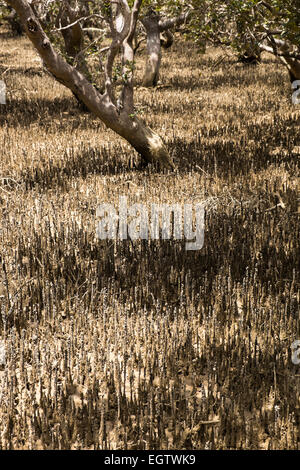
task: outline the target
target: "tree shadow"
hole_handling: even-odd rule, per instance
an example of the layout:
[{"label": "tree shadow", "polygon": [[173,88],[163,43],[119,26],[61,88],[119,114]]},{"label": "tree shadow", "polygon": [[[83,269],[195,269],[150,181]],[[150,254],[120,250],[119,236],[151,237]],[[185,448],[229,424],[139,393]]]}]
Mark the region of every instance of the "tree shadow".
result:
[{"label": "tree shadow", "polygon": [[108,144],[97,147],[93,147],[83,143],[78,149],[71,148],[64,152],[58,162],[49,164],[46,157],[44,163],[33,169],[28,169],[20,175],[20,180],[25,185],[26,191],[38,186],[41,190],[45,190],[53,188],[59,188],[63,190],[67,190],[71,182],[72,178],[86,178],[90,175],[98,175],[107,176],[127,174],[143,168],[139,155],[118,143]]},{"label": "tree shadow", "polygon": [[226,127],[217,129],[203,129],[195,132],[194,137],[190,142],[177,137],[169,143],[169,147],[180,172],[200,171],[196,168],[201,166],[201,170],[212,176],[216,174],[222,177],[245,175],[265,169],[271,164],[276,164],[276,166],[285,165],[290,168],[298,165],[293,148],[298,145],[297,126],[296,117],[284,117],[280,116],[267,123],[250,123],[247,127],[246,135],[238,135],[233,138],[226,134]]},{"label": "tree shadow", "polygon": [[[67,296],[82,295],[85,290],[87,303],[92,290],[99,293],[105,290],[125,305],[130,300],[132,309],[154,309],[158,304],[174,311],[192,301],[195,309],[200,305],[208,314],[214,300],[213,291],[222,298],[226,292],[228,278],[231,285],[238,283],[242,284],[247,272],[251,276],[255,273],[256,285],[266,285],[268,291],[281,295],[285,288],[285,283],[280,281],[290,278],[297,260],[297,251],[287,249],[297,226],[297,216],[287,215],[284,220],[286,233],[280,245],[274,246],[270,241],[270,232],[262,233],[262,227],[272,227],[272,237],[281,239],[283,221],[281,215],[263,210],[257,212],[257,206],[238,211],[234,208],[228,208],[227,213],[206,213],[204,243],[200,250],[186,251],[185,240],[142,240],[134,241],[96,240],[82,228],[74,226],[66,239],[64,228],[57,228],[54,235],[46,234],[50,239],[45,243],[45,234],[34,231],[28,244],[18,248],[18,263],[20,274],[40,277],[46,285],[55,283],[58,300],[62,300]],[[41,285],[32,286],[31,300],[35,306],[38,302],[42,311],[43,298],[40,294]],[[222,278],[223,287],[216,287]],[[261,254],[259,261],[256,255],[257,249]],[[97,220],[95,216],[95,237]],[[79,286],[85,286],[83,292]],[[70,236],[73,242],[70,247]],[[281,227],[277,224],[281,219]]]},{"label": "tree shadow", "polygon": [[[242,65],[243,66],[234,64],[230,67],[221,68],[221,73],[215,74],[209,70],[199,69],[199,76],[175,76],[170,79],[169,84],[172,89],[177,90],[201,90],[205,89],[207,92],[221,88],[227,87],[231,87],[233,88],[253,86],[254,83],[259,86],[260,84],[265,85],[266,80],[265,76],[258,74],[256,68],[252,66],[251,67]],[[286,79],[288,84],[288,76],[283,67],[282,72]],[[209,73],[209,79],[202,79],[208,75]],[[164,91],[163,86],[160,90]],[[165,88],[167,92],[169,88]]]},{"label": "tree shadow", "polygon": [[[296,171],[297,161],[293,148],[298,144],[295,117],[277,117],[276,119],[265,123],[250,123],[247,127],[246,136],[237,134],[234,138],[229,135],[227,127],[215,129],[208,129],[204,127],[195,133],[191,141],[177,137],[168,144],[169,150],[180,173],[201,172],[212,178],[216,175],[223,178],[243,176],[266,169],[270,164],[284,165],[291,169],[294,165]],[[87,144],[83,144],[78,148],[68,148],[57,162],[49,164],[47,157],[41,156],[41,161],[37,167],[26,169],[20,177],[26,188],[30,189],[38,185],[43,189],[49,189],[54,187],[67,188],[72,178],[85,178],[89,175],[106,175],[127,174],[135,170],[145,171],[139,155],[124,144],[117,142],[109,142],[96,148]],[[62,110],[49,101],[50,107],[48,116]],[[147,177],[147,172],[158,171],[150,165],[146,170],[145,177]],[[64,104],[67,110],[68,100],[64,100]]]},{"label": "tree shadow", "polygon": [[67,112],[74,115],[78,115],[79,118],[83,114],[76,105],[76,101],[69,97],[49,99],[42,99],[33,95],[32,99],[24,98],[16,99],[12,96],[7,98],[7,104],[3,107],[0,108],[0,126],[5,124],[11,127],[27,127],[38,121],[41,127],[49,127],[49,123],[54,119],[61,118],[63,112]]},{"label": "tree shadow", "polygon": [[[36,76],[41,77],[46,74],[45,73],[43,69],[35,67],[23,67],[9,66],[7,69],[6,75],[8,76],[12,74],[19,74],[23,76],[27,76],[34,77]],[[9,54],[6,54],[5,57],[9,57]],[[1,68],[6,69],[4,68],[0,66]]]}]

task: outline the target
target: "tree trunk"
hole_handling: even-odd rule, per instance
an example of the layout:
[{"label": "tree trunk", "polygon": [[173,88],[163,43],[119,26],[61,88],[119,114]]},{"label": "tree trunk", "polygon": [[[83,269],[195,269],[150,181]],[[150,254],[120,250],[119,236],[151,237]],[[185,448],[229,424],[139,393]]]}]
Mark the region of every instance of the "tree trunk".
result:
[{"label": "tree trunk", "polygon": [[292,83],[297,80],[300,80],[300,61],[293,59],[285,58],[285,59],[289,73],[290,77],[291,84]]},{"label": "tree trunk", "polygon": [[238,62],[240,62],[247,65],[258,65],[261,61],[261,55],[260,51],[258,47],[253,47],[250,46],[238,56]]},{"label": "tree trunk", "polygon": [[68,57],[72,64],[73,65],[76,58],[77,63],[75,64],[76,68],[84,73],[88,71],[86,62],[84,58],[80,53],[83,47],[83,34],[82,29],[80,23],[77,23],[67,29],[68,25],[74,23],[78,19],[76,14],[67,3],[61,9],[57,17],[56,22],[57,27],[61,26],[62,28],[66,28],[61,30],[65,45],[65,49]]},{"label": "tree trunk", "polygon": [[259,46],[256,41],[251,38],[245,38],[244,36],[246,28],[245,20],[244,18],[236,21],[237,32],[240,37],[240,41],[241,45],[239,52],[238,58],[238,62],[244,63],[245,64],[256,65],[261,62],[261,51]]},{"label": "tree trunk", "polygon": [[157,166],[161,169],[174,169],[175,167],[163,142],[159,135],[157,134],[151,129],[143,124],[138,118],[132,118],[130,123],[125,115],[125,119],[121,119],[118,125],[118,129],[115,129],[117,133],[127,140],[143,158],[147,163],[151,163]]},{"label": "tree trunk", "polygon": [[[180,26],[191,18],[191,10],[176,17],[167,19],[162,21],[157,13],[151,9],[149,9],[147,15],[141,20],[146,30],[147,40],[147,60],[145,72],[142,84],[146,87],[152,87],[157,85],[159,78],[159,73],[161,61],[161,47],[168,48],[173,44],[173,36],[170,30],[171,28]],[[161,33],[165,36],[161,39]]]},{"label": "tree trunk", "polygon": [[[291,46],[283,40],[279,40],[274,38],[271,44],[273,51],[275,55],[279,53],[284,55],[278,55],[280,61],[288,68],[291,83],[297,80],[300,80],[300,61],[297,59],[289,56],[292,50]],[[276,49],[273,48],[276,47]]]},{"label": "tree trunk", "polygon": [[292,49],[290,45],[283,40],[279,40],[275,38],[268,42],[271,45],[267,45],[261,42],[260,47],[261,51],[265,51],[271,53],[279,58],[280,62],[286,67],[288,71],[291,84],[296,86],[296,89],[293,85],[293,90],[298,89],[298,85],[293,82],[300,80],[300,61],[296,58],[290,56],[292,53]]},{"label": "tree trunk", "polygon": [[[63,27],[61,31],[64,41],[67,60],[86,76],[88,78],[90,78],[89,70],[82,50],[84,41],[82,29],[80,23],[76,23],[77,17],[77,15],[68,2],[66,2],[61,7],[56,19],[56,28]],[[89,110],[73,91],[73,94],[78,103],[79,108],[86,113]],[[65,28],[71,23],[75,23],[74,25],[69,28]]]},{"label": "tree trunk", "polygon": [[118,134],[129,142],[139,153],[146,162],[155,163],[161,168],[172,169],[174,165],[160,137],[142,123],[139,119],[132,115],[131,94],[133,94],[133,87],[128,86],[125,93],[129,98],[130,108],[126,103],[123,109],[118,107],[113,101],[109,92],[109,87],[103,95],[93,86],[81,72],[64,60],[62,56],[55,51],[28,3],[24,0],[7,0],[8,3],[15,8],[25,27],[26,33],[36,49],[50,73],[61,83],[68,88],[86,105],[88,109],[103,121],[105,125],[113,130]]},{"label": "tree trunk", "polygon": [[146,87],[152,87],[157,85],[159,78],[159,72],[161,60],[161,45],[160,38],[159,19],[158,15],[154,11],[150,11],[146,17],[142,21],[143,24],[146,30],[147,40],[147,60],[146,67],[143,79],[142,85]]}]

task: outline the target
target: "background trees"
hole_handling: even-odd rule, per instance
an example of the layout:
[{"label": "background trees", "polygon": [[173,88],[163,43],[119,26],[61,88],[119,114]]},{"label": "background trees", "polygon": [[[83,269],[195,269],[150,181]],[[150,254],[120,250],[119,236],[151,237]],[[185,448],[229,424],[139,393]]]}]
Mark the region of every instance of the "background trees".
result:
[{"label": "background trees", "polygon": [[10,7],[6,6],[2,1],[0,4],[0,21],[3,22],[7,22],[10,24],[11,30],[14,35],[21,35],[24,31],[20,20],[15,10]]},{"label": "background trees", "polygon": [[[174,1],[164,0],[143,0],[139,9],[140,26],[134,32],[135,42],[134,53],[142,42],[141,35],[145,37],[147,48],[147,59],[143,81],[143,86],[155,86],[158,82],[161,57],[161,46],[170,46],[173,40],[171,30],[185,24],[185,32],[188,38],[196,42],[201,52],[205,51],[206,44],[219,45],[232,48],[242,62],[259,62],[261,51],[267,51],[278,57],[288,70],[292,81],[299,79],[300,75],[299,2],[295,0],[269,0],[233,0],[221,2],[215,2],[211,0],[178,0]],[[109,34],[109,20],[107,14],[110,2],[106,1],[99,2],[80,0],[42,0],[29,3],[41,22],[45,32],[49,37],[53,45],[58,47],[68,61],[86,74],[88,73],[87,60],[92,63],[91,56],[96,55],[101,65],[102,43]],[[12,28],[18,33],[22,33],[22,26],[9,2],[2,2],[2,17],[11,23]],[[133,0],[128,0],[128,5],[133,7]],[[101,75],[101,67],[98,66],[97,75]],[[95,83],[95,77],[88,76]],[[160,37],[165,32],[165,38]],[[91,42],[87,43],[86,38]]]},{"label": "background trees", "polygon": [[[64,39],[67,54],[71,60],[65,60],[61,54],[57,52],[51,40],[46,34],[39,19],[39,13],[26,0],[8,0],[7,4],[16,10],[24,26],[26,33],[44,62],[47,69],[58,81],[70,89],[85,106],[95,114],[108,126],[128,141],[140,154],[145,161],[159,164],[162,167],[173,168],[173,163],[160,137],[138,119],[135,113],[133,80],[134,66],[134,59],[133,40],[140,11],[142,0],[136,0],[131,8],[126,0],[120,0],[112,3],[107,1],[103,2],[101,14],[94,14],[109,26],[110,44],[105,48],[106,58],[104,69],[103,92],[97,90],[88,76],[86,65],[79,70],[74,63],[82,53],[81,29],[76,27],[80,20],[76,18],[76,11],[72,9],[71,2],[63,1],[63,10],[59,8],[56,20],[59,32],[69,30],[69,34],[64,33]],[[118,90],[113,79],[114,64],[120,52],[120,86]],[[57,3],[50,2],[50,8],[58,9]],[[48,13],[48,1],[42,4]],[[69,26],[64,24],[70,21]]]},{"label": "background trees", "polygon": [[190,27],[190,36],[198,42],[205,42],[232,47],[239,55],[244,54],[257,56],[263,50],[270,52],[279,58],[288,69],[292,81],[300,77],[300,69],[299,65],[300,55],[300,15],[299,2],[295,0],[282,1],[278,0],[263,1],[259,0],[233,0],[225,2],[217,2],[197,0],[192,0],[193,16]]},{"label": "background trees", "polygon": [[[172,28],[181,26],[189,20],[191,11],[190,6],[184,2],[175,2],[175,6],[172,2],[160,1],[153,1],[155,2],[145,1],[144,10],[141,16],[141,22],[145,29],[147,45],[147,61],[143,81],[143,86],[149,87],[158,85],[159,73],[161,58],[161,46],[167,48],[171,46],[173,41],[173,37],[171,31]],[[161,36],[164,32],[165,36],[163,40]]]},{"label": "background trees", "polygon": [[[42,58],[48,72],[70,89],[83,108],[92,111],[110,127],[127,140],[141,155],[145,161],[159,163],[161,167],[173,168],[173,163],[161,138],[143,124],[136,114],[134,103],[134,56],[140,42],[138,32],[146,35],[147,49],[147,60],[142,85],[154,86],[158,83],[162,44],[170,45],[173,41],[171,30],[185,23],[185,35],[197,44],[200,52],[204,52],[207,43],[232,48],[243,62],[259,62],[261,51],[272,52],[288,69],[293,88],[300,77],[299,9],[296,0],[281,1],[235,0],[220,2],[209,0],[179,0],[172,2],[167,0],[145,1],[119,0],[112,2],[106,0],[99,2],[79,0],[49,0],[33,1],[9,0],[1,3],[4,17],[23,28]],[[166,33],[167,37],[162,42],[161,33]]]}]

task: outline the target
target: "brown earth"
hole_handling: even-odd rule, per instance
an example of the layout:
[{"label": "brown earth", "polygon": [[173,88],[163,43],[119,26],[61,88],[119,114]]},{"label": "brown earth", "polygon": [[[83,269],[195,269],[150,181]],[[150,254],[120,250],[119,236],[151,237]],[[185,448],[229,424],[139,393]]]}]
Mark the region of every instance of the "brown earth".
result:
[{"label": "brown earth", "polygon": [[[0,258],[0,449],[299,449],[300,402],[299,397],[300,366],[291,361],[291,344],[300,337],[299,308],[299,126],[300,108],[291,104],[290,84],[285,70],[266,55],[261,66],[243,66],[223,50],[212,49],[200,56],[191,44],[180,42],[164,54],[161,74],[162,86],[152,90],[136,87],[137,110],[148,124],[163,137],[179,169],[166,175],[151,168],[142,169],[138,155],[121,139],[90,114],[80,112],[70,92],[46,74],[30,43],[24,38],[15,39],[1,31],[0,78],[7,83],[7,105],[0,105]],[[206,210],[204,247],[198,251],[186,251],[184,241],[98,241],[95,234],[96,206],[103,201],[118,205],[119,195],[127,195],[129,204],[204,202]],[[137,84],[142,77],[144,56],[138,56]]]}]

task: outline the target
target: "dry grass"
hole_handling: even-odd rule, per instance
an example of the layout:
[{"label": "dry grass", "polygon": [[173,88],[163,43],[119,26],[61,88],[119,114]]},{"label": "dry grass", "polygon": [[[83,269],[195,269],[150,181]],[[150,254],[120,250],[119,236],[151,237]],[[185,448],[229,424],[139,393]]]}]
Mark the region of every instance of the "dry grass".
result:
[{"label": "dry grass", "polygon": [[[89,114],[80,114],[70,92],[47,76],[27,39],[12,39],[1,32],[0,79],[7,81],[8,103],[0,108],[0,209],[1,213],[0,242],[1,269],[0,274],[0,449],[299,449],[300,400],[299,395],[300,367],[291,363],[290,344],[300,337],[299,308],[299,109],[291,105],[288,78],[283,69],[267,57],[264,64],[256,68],[237,65],[231,56],[216,64],[223,52],[214,49],[199,57],[191,44],[180,43],[164,55],[162,73],[163,87],[154,90],[136,89],[138,107],[146,121],[164,137],[179,169],[170,175],[139,169],[139,158],[126,143]],[[199,252],[187,252],[182,241],[100,242],[95,237],[95,212],[98,202],[118,203],[119,195],[127,195],[130,202],[207,202],[205,244]],[[143,58],[138,59],[138,78],[142,74]]]}]

